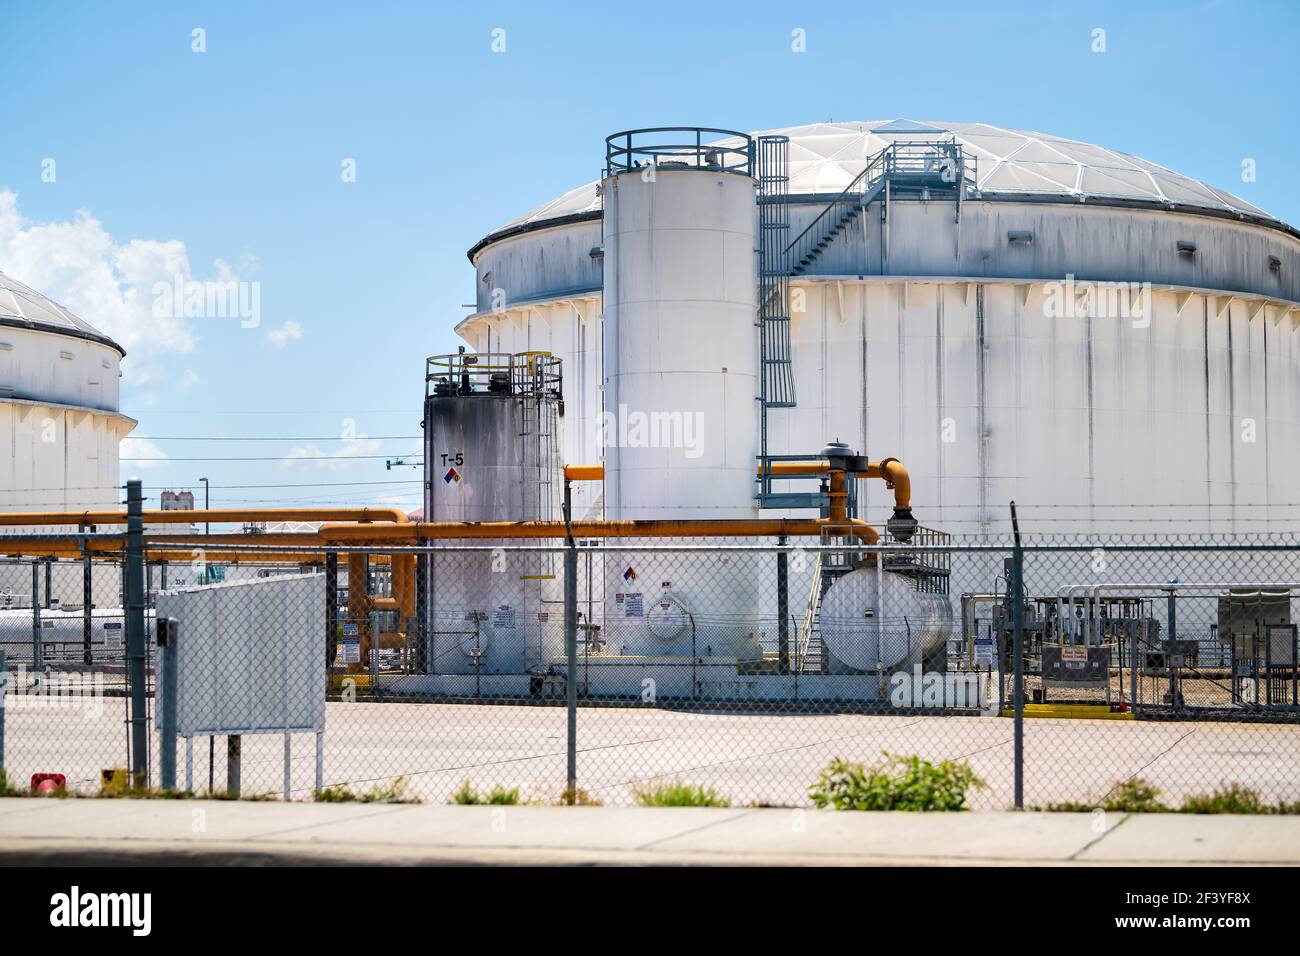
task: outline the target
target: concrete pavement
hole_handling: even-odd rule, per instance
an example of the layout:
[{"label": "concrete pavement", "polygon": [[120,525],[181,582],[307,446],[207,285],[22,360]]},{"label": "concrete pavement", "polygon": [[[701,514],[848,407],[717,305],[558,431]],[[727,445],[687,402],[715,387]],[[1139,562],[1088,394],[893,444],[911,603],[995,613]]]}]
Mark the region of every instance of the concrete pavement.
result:
[{"label": "concrete pavement", "polygon": [[778,809],[397,805],[258,802],[9,798],[0,800],[0,864],[342,864],[907,865],[1168,865],[1300,865],[1300,816],[1277,817],[1015,813],[863,813]]}]

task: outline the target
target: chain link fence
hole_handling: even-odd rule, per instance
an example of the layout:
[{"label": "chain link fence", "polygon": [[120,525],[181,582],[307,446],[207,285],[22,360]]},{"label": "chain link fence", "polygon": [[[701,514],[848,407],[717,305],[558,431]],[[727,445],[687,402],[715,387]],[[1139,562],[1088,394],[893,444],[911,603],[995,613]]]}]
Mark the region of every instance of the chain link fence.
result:
[{"label": "chain link fence", "polygon": [[[92,562],[29,562],[5,566],[10,578],[35,585],[0,611],[0,650],[5,656],[3,763],[10,785],[25,787],[33,774],[62,774],[71,789],[91,793],[134,772],[151,787],[295,799],[416,799],[438,803],[516,791],[520,801],[632,804],[663,784],[701,785],[735,805],[808,806],[810,787],[835,757],[870,764],[886,753],[967,763],[985,785],[968,798],[975,809],[1098,803],[1123,781],[1145,779],[1173,803],[1235,783],[1271,802],[1300,800],[1300,729],[1296,629],[1300,542],[1150,542],[1114,538],[1024,546],[1018,602],[1011,542],[919,538],[913,546],[872,547],[761,539],[440,542],[435,548],[316,548],[285,562],[265,548],[231,546],[218,563],[177,545],[152,545],[145,536],[140,645],[132,658],[127,555],[98,552]],[[1020,665],[1024,720],[1015,717],[1017,655]]]}]

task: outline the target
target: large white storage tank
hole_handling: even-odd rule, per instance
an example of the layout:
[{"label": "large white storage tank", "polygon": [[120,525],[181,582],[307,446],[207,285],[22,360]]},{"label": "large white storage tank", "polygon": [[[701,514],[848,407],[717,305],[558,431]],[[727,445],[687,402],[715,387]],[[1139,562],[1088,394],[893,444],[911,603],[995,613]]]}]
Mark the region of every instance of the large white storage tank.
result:
[{"label": "large white storage tank", "polygon": [[[1300,460],[1300,403],[1300,232],[1245,199],[1136,156],[1062,137],[971,122],[878,120],[813,124],[768,131],[789,137],[789,232],[793,240],[808,226],[818,255],[789,278],[793,406],[768,411],[768,453],[798,456],[834,436],[875,456],[894,455],[907,463],[930,524],[958,535],[1008,532],[1007,500],[1014,498],[1037,535],[1205,532],[1240,535],[1291,529],[1300,512],[1290,491]],[[626,255],[610,260],[627,231],[626,212],[643,183],[637,170],[571,190],[482,239],[471,251],[481,305],[457,329],[475,347],[511,342],[554,349],[586,372],[568,396],[572,408],[610,407],[610,387],[624,388],[623,376],[683,369],[673,353],[646,359],[625,339],[599,350],[605,367],[593,370],[602,295],[606,336],[656,332],[659,325],[628,329],[626,309],[665,318],[672,288],[665,287],[659,308],[618,284],[634,280]],[[827,208],[881,152],[911,144],[962,153],[960,190],[863,191],[864,204],[831,236],[842,212]],[[605,487],[607,509],[619,498],[620,517],[672,517],[687,505],[748,504],[754,487],[736,496],[725,466],[688,502],[666,482],[645,490],[657,509],[633,509],[625,489],[656,462],[647,455],[608,469],[626,484]],[[591,460],[591,416],[562,436],[567,461]],[[711,347],[708,322],[667,344],[681,353]],[[865,517],[876,522],[889,505],[885,488],[868,482]],[[660,165],[655,178],[660,185],[702,174]],[[704,132],[707,148],[740,147],[743,137]],[[678,261],[661,243],[654,261],[670,274]],[[691,272],[724,268],[717,254],[689,264]],[[509,293],[496,308],[485,297],[500,288]]]},{"label": "large white storage tank", "polygon": [[[753,157],[749,138],[742,135],[726,149],[713,149],[670,129],[619,133],[607,138],[607,175],[603,182],[604,383],[600,444],[605,464],[604,512],[610,520],[744,518],[758,516],[753,494],[759,423],[758,339],[755,325],[758,229]],[[610,653],[630,657],[718,657],[745,660],[761,656],[758,584],[751,576],[719,574],[719,555],[647,554],[607,555],[603,635]]]},{"label": "large white storage tank", "polygon": [[604,184],[604,390],[602,432],[606,470],[604,487],[606,515],[613,519],[678,518],[742,518],[756,515],[753,491],[759,420],[758,347],[756,327],[757,207],[748,138],[732,149],[668,153],[677,145],[639,139],[633,134],[614,134],[609,169]]},{"label": "large white storage tank", "polygon": [[[71,511],[121,508],[122,495],[119,471],[119,442],[135,427],[135,421],[119,412],[120,363],[125,354],[121,346],[73,313],[15,279],[0,272],[0,511]],[[52,568],[52,596],[69,605],[82,603],[83,581],[81,566],[66,564]],[[0,592],[26,604],[31,599],[31,567],[0,563]],[[118,571],[96,569],[94,604],[120,604]],[[30,526],[12,530],[30,534],[67,532],[67,528]]]}]

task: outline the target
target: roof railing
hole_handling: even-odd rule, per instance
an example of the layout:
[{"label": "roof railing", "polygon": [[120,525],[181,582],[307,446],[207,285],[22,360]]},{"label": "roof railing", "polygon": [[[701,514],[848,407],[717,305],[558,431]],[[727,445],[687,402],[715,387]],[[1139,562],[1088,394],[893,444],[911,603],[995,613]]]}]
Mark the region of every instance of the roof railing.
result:
[{"label": "roof railing", "polygon": [[478,395],[510,395],[552,393],[559,395],[562,388],[561,359],[548,352],[494,353],[462,351],[429,357],[426,361],[426,396],[444,397]]},{"label": "roof railing", "polygon": [[[748,134],[730,130],[700,127],[662,127],[622,131],[606,137],[606,177],[651,166],[658,167],[672,166],[693,168],[752,176],[754,169],[753,139]],[[739,140],[738,144],[724,144],[717,142],[718,138]],[[712,135],[715,141],[706,141],[706,135]]]}]

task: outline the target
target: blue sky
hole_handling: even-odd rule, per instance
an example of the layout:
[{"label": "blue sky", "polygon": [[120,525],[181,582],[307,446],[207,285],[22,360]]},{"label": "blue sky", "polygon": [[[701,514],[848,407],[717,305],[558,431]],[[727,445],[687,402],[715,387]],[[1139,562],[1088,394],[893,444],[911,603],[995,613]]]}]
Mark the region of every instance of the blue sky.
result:
[{"label": "blue sky", "polygon": [[[0,86],[0,184],[30,241],[0,267],[51,294],[131,344],[121,406],[151,439],[124,452],[168,461],[122,463],[154,490],[212,482],[214,504],[271,501],[314,503],[391,500],[417,505],[419,469],[385,470],[383,459],[417,451],[424,356],[457,348],[452,329],[473,297],[473,275],[464,251],[491,229],[597,174],[605,134],[630,127],[683,124],[752,130],[820,121],[904,117],[978,121],[1057,134],[1131,152],[1231,191],[1287,221],[1300,223],[1300,197],[1291,160],[1300,150],[1292,61],[1300,29],[1300,3],[1124,3],[592,3],[81,3],[5,0],[5,80]],[[162,330],[152,327],[121,266],[123,251],[174,257],[180,245],[194,279],[216,279],[222,269],[260,285],[260,327],[209,318]],[[282,456],[296,448],[303,461],[185,460]],[[806,30],[807,53],[791,53],[791,30]],[[345,443],[348,422],[361,434],[395,439]],[[1245,157],[1257,162],[1257,182],[1240,181]],[[356,183],[340,179],[344,158],[356,159]],[[1092,52],[1092,30],[1106,30],[1106,53]],[[191,52],[193,29],[205,30],[207,52]],[[187,441],[189,437],[274,438],[280,441]],[[506,51],[491,52],[493,29],[505,29]],[[55,182],[42,181],[44,160],[56,160]]]}]

